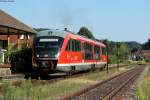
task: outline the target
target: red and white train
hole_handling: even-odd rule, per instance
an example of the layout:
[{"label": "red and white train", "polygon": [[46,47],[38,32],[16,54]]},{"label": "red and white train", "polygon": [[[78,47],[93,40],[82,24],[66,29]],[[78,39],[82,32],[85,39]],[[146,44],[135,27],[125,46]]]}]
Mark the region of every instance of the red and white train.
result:
[{"label": "red and white train", "polygon": [[33,63],[35,63],[40,69],[50,71],[48,72],[59,71],[68,72],[81,71],[91,69],[104,67],[106,65],[107,61],[107,57],[105,53],[106,46],[102,43],[92,40],[76,34],[74,34],[68,31],[52,30],[45,30],[38,33],[37,34],[34,40],[33,45]]}]

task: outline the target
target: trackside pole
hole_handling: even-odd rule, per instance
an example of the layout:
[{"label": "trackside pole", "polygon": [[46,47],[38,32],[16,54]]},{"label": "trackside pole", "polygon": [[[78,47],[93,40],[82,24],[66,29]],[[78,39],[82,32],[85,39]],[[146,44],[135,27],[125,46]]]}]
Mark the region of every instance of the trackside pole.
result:
[{"label": "trackside pole", "polygon": [[106,49],[107,61],[106,68],[107,66],[107,73],[109,73],[108,62],[109,59],[107,58],[109,57],[108,52],[108,44],[106,42]]},{"label": "trackside pole", "polygon": [[119,49],[120,45],[118,41],[117,46],[117,69],[119,72],[119,55],[120,57],[119,53]]}]

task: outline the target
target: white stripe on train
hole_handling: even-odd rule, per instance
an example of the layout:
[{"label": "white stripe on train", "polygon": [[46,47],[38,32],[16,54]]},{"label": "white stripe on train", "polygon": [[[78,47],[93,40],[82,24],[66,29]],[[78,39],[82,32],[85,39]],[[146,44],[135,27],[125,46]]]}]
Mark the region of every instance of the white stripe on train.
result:
[{"label": "white stripe on train", "polygon": [[57,64],[57,66],[72,66],[81,65],[85,65],[98,64],[106,64],[108,62],[91,62],[89,63],[76,63],[64,64]]},{"label": "white stripe on train", "polygon": [[90,65],[95,64],[95,68],[99,68],[103,67],[108,63],[106,62],[93,62],[95,63],[91,62],[89,63],[77,63],[63,64],[57,64],[57,65],[56,69],[62,71],[67,71],[65,72],[71,71],[73,66],[75,66],[75,70],[77,71],[81,71],[91,69],[92,66]]}]

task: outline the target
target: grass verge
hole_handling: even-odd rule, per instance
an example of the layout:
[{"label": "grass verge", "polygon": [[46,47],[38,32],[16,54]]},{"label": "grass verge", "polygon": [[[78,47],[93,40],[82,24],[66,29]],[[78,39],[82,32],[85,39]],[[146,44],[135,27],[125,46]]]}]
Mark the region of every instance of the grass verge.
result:
[{"label": "grass verge", "polygon": [[143,74],[139,80],[138,79],[137,88],[136,90],[138,90],[136,92],[136,96],[137,100],[150,100],[150,65],[148,65],[148,66],[143,73]]},{"label": "grass verge", "polygon": [[[43,81],[43,84],[39,84],[36,82],[31,82],[31,80],[24,80],[26,81],[21,84],[19,82],[14,85],[12,85],[12,83],[7,82],[3,83],[0,87],[0,99],[5,100],[57,100],[61,98],[62,97],[67,96],[75,92],[80,90],[81,89],[85,88],[91,85],[93,85],[97,83],[107,79],[116,75],[132,68],[134,66],[128,66],[124,67],[120,67],[120,69],[118,72],[116,68],[111,68],[109,71],[109,73],[106,73],[106,70],[101,71],[97,70],[94,72],[90,72],[88,75],[84,76],[86,75],[76,78],[66,79],[55,83],[53,84],[48,84],[47,81]],[[18,85],[19,83],[19,87]]]}]

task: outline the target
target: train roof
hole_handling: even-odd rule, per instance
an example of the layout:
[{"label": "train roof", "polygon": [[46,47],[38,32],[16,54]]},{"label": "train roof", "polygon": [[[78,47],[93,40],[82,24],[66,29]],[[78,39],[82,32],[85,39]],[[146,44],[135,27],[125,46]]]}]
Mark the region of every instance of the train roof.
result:
[{"label": "train roof", "polygon": [[102,43],[95,40],[92,40],[85,37],[77,34],[73,34],[72,32],[64,30],[50,29],[46,29],[48,30],[39,31],[36,35],[36,37],[45,36],[58,36],[64,38],[65,38],[67,34],[71,34],[69,35],[74,37],[75,38],[76,38],[86,41],[96,44],[100,45],[104,47],[106,47],[105,44]]},{"label": "train roof", "polygon": [[38,31],[40,32],[36,33],[36,37],[45,36],[55,36],[53,35],[58,36],[65,38],[67,33],[67,31],[65,31],[54,29],[56,30],[52,29],[54,30],[50,29],[46,29],[48,30]]},{"label": "train roof", "polygon": [[100,45],[103,47],[106,47],[106,45],[102,43],[95,40],[92,40],[83,36],[76,34],[72,34],[74,37],[79,39],[82,40],[95,44]]}]

